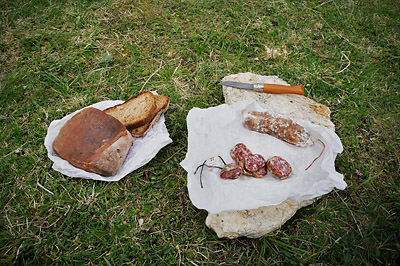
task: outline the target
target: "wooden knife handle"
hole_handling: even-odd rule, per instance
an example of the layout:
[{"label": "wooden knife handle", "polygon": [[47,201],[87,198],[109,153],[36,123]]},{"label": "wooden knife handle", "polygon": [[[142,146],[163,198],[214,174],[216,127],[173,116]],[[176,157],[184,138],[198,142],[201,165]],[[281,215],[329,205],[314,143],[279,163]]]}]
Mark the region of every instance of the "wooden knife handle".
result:
[{"label": "wooden knife handle", "polygon": [[304,95],[304,87],[303,85],[291,86],[286,85],[268,84],[264,84],[263,91],[263,92],[267,93],[284,94],[293,94]]}]

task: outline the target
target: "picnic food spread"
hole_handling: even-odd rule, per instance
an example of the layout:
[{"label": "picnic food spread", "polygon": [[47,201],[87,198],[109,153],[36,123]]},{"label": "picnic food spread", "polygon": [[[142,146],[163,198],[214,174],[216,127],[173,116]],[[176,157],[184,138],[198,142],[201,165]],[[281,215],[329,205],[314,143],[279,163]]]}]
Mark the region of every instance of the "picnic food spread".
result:
[{"label": "picnic food spread", "polygon": [[154,95],[150,92],[142,92],[136,96],[122,103],[106,109],[102,111],[96,108],[90,107],[84,109],[77,113],[64,124],[55,138],[51,146],[56,154],[74,166],[89,172],[95,173],[106,177],[115,175],[121,167],[134,141],[132,136],[138,137],[142,137],[149,131],[164,112],[168,109],[169,99],[167,96],[159,95]]},{"label": "picnic food spread", "polygon": [[[280,227],[300,208],[312,203],[315,198],[328,193],[334,188],[343,189],[347,186],[341,174],[335,171],[334,162],[337,154],[343,151],[340,139],[333,131],[334,126],[329,117],[329,109],[302,95],[265,93],[256,89],[237,88],[222,84],[226,104],[201,109],[196,107],[190,110],[187,117],[188,139],[188,151],[181,165],[187,172],[187,185],[190,199],[195,207],[208,211],[206,225],[217,233],[218,237],[234,238],[243,236],[252,237],[260,237]],[[290,85],[275,76],[262,76],[249,73],[240,73],[226,77],[221,81],[231,81],[252,84],[269,84]],[[272,115],[276,118],[283,118],[278,120],[268,119],[258,124],[273,125],[272,130],[259,129],[261,132],[251,129],[243,123],[249,112],[258,112]],[[252,171],[261,166],[259,170],[268,172],[260,174],[261,179],[251,175],[257,172],[245,171],[246,164]],[[321,106],[321,110],[327,110],[323,114],[315,110],[314,106]],[[260,120],[265,117],[252,117]],[[223,161],[231,157],[231,161]]]},{"label": "picnic food spread", "polygon": [[[286,117],[294,118],[292,114],[286,113],[275,107],[276,101],[262,109],[255,101],[243,101],[231,106],[223,105],[206,109],[194,108],[187,115],[188,133],[188,153],[186,159],[181,164],[188,172],[188,185],[190,198],[196,207],[207,210],[211,213],[249,209],[278,204],[289,198],[300,201],[310,199],[326,193],[336,187],[341,188],[345,187],[342,176],[334,170],[333,162],[336,155],[342,149],[340,139],[333,133],[299,119],[291,120]],[[107,101],[99,102],[51,123],[45,141],[50,159],[54,161],[53,168],[67,175],[105,181],[116,181],[145,164],[154,157],[161,148],[172,141],[165,126],[163,114],[169,106],[169,98],[155,93],[143,92],[126,101]],[[57,142],[63,143],[66,148],[71,141],[62,132],[67,130],[70,124],[87,112],[86,109],[90,110],[94,109],[106,116],[108,120],[117,121],[119,130],[115,135],[109,134],[109,139],[100,142],[101,134],[93,133],[81,137],[80,141],[95,144],[91,154],[87,148],[83,153],[87,156],[81,158],[75,154],[68,156],[62,155],[62,149],[57,148]],[[231,156],[235,163],[221,164],[210,171],[205,171],[203,179],[196,174],[196,166],[205,159],[217,155],[222,160]],[[118,153],[112,167],[105,167],[92,158],[110,161],[110,149],[115,149]],[[128,147],[116,148],[119,142],[111,137],[117,138],[119,131]],[[90,125],[78,121],[76,124],[83,128]],[[94,127],[98,129],[104,124],[98,121]],[[201,170],[206,166],[209,168],[208,162],[204,161]],[[319,144],[319,139],[323,139],[323,150]],[[79,148],[84,149],[85,145],[74,145]],[[275,97],[264,93],[265,98]],[[79,131],[75,129],[71,136]],[[222,188],[225,193],[218,193]],[[307,166],[311,162],[314,167]],[[290,176],[289,180],[281,181]],[[279,117],[276,113],[284,115]],[[225,179],[238,179],[229,181]],[[230,200],[226,202],[227,195]]]}]

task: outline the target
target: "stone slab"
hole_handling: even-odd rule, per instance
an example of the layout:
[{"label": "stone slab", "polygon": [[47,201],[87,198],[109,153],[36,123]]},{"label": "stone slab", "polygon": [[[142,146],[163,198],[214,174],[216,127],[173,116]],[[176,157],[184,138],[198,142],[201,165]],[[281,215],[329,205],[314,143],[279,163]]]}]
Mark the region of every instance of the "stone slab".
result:
[{"label": "stone slab", "polygon": [[[232,239],[240,237],[257,238],[267,235],[278,229],[295,214],[297,210],[313,203],[314,199],[300,202],[288,199],[280,204],[272,206],[266,206],[251,210],[228,212],[213,214],[209,213],[205,222],[207,227],[215,231],[219,238],[227,238]],[[270,94],[234,88],[223,86],[223,93],[225,98],[225,102],[229,105],[239,101],[254,99],[262,107],[267,111],[274,112],[292,119],[294,121],[308,120],[314,123],[334,130],[335,126],[330,119],[330,112],[329,108],[310,99],[304,96],[287,94]],[[276,76],[263,76],[250,73],[241,73],[225,77],[222,81],[235,81],[251,83],[267,83],[289,85],[288,83]]]}]

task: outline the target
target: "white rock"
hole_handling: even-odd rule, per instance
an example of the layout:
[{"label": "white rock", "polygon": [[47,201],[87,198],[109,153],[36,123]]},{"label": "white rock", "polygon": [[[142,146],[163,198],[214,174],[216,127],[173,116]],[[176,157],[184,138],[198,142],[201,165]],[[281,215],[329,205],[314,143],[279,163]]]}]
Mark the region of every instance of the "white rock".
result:
[{"label": "white rock", "polygon": [[295,214],[297,210],[310,204],[313,203],[313,200],[299,202],[289,199],[278,205],[261,207],[257,209],[232,212],[225,212],[217,214],[213,214],[209,213],[206,219],[206,225],[217,233],[217,236],[221,238],[229,238],[231,239],[239,237],[258,238],[268,234],[279,228]]},{"label": "white rock", "polygon": [[[231,239],[239,237],[258,238],[269,234],[279,228],[295,214],[297,210],[314,202],[314,200],[310,200],[299,202],[289,199],[278,205],[261,207],[257,209],[213,214],[209,213],[205,222],[208,227],[216,232],[218,237]],[[230,105],[239,101],[251,99],[255,99],[266,111],[273,112],[283,115],[290,118],[295,121],[307,120],[334,130],[334,125],[330,120],[330,112],[329,108],[306,97],[298,95],[284,94],[269,94],[228,87],[223,86],[223,92],[226,103]],[[275,76],[262,76],[251,73],[241,73],[225,77],[222,81],[235,81],[251,83],[267,83],[289,85],[283,80]]]},{"label": "white rock", "polygon": [[[223,93],[225,98],[225,102],[230,105],[236,102],[251,99],[256,100],[259,105],[269,112],[274,112],[287,117],[295,121],[307,120],[311,122],[334,130],[334,125],[330,120],[330,112],[329,108],[310,99],[304,96],[291,94],[272,94],[259,92],[223,86]],[[240,73],[234,75],[228,76],[222,79],[222,81],[234,81],[250,83],[267,83],[274,84],[289,85],[288,83],[276,76],[262,76],[250,73]]]}]

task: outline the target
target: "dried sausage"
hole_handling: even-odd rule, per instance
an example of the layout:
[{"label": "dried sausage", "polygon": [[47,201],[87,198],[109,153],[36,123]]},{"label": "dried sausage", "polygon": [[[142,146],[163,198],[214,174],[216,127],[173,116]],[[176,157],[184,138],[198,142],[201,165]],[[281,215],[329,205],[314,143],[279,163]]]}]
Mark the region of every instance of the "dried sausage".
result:
[{"label": "dried sausage", "polygon": [[262,133],[268,134],[285,141],[296,146],[303,147],[310,146],[314,144],[311,138],[311,134],[302,126],[294,122],[290,119],[282,117],[278,115],[266,112],[248,111],[243,111],[243,125],[250,129],[257,132]]}]

